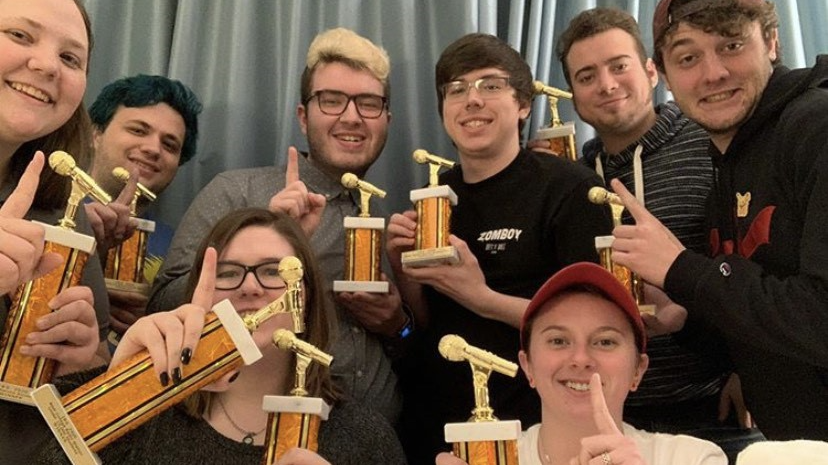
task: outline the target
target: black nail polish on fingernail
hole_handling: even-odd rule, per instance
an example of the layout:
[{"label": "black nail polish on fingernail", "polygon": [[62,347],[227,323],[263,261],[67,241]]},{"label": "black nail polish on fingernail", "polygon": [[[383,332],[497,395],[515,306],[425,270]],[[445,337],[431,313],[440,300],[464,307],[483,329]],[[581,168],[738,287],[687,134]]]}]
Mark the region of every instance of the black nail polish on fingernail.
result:
[{"label": "black nail polish on fingernail", "polygon": [[167,372],[162,372],[159,377],[161,385],[165,387],[169,384],[169,376]]},{"label": "black nail polish on fingernail", "polygon": [[181,371],[179,367],[176,367],[173,371],[172,375],[172,379],[174,384],[180,384],[182,380],[182,376]]},{"label": "black nail polish on fingernail", "polygon": [[189,348],[184,348],[181,353],[181,355],[180,359],[182,363],[186,365],[190,362],[192,355],[192,350]]},{"label": "black nail polish on fingernail", "polygon": [[230,383],[232,383],[238,378],[239,374],[237,371],[236,373],[231,376],[228,381]]}]

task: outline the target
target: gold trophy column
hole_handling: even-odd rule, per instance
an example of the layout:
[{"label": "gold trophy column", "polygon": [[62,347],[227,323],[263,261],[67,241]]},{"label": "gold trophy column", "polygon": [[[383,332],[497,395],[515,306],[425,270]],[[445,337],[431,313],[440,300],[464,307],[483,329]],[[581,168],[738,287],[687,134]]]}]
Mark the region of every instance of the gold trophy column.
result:
[{"label": "gold trophy column", "polygon": [[62,256],[64,262],[50,273],[21,285],[14,295],[0,342],[0,399],[33,406],[30,394],[32,390],[50,381],[55,367],[55,360],[46,358],[25,356],[19,352],[19,347],[25,344],[25,339],[28,334],[39,330],[36,325],[37,320],[53,311],[48,305],[49,301],[65,289],[79,284],[86,262],[95,249],[95,238],[75,232],[75,217],[81,201],[86,195],[90,195],[100,202],[106,204],[112,199],[93,182],[83,171],[76,167],[74,159],[66,152],[53,152],[49,158],[49,164],[58,174],[73,177],[72,188],[65,214],[57,226],[43,224],[46,242],[43,253],[56,252]]},{"label": "gold trophy column", "polygon": [[534,89],[536,95],[546,95],[550,111],[550,122],[548,126],[538,130],[536,138],[542,140],[549,140],[550,144],[549,149],[558,156],[574,161],[578,158],[576,146],[574,122],[569,122],[563,123],[560,118],[557,103],[560,98],[572,100],[572,94],[568,92],[546,85],[540,81],[534,81]]},{"label": "gold trophy column", "polygon": [[307,397],[308,392],[305,388],[306,371],[313,360],[329,368],[333,357],[310,344],[297,338],[295,334],[287,330],[279,329],[273,335],[273,343],[281,349],[293,351],[296,356],[295,378],[294,387],[291,391],[291,396],[265,396],[263,400],[263,409],[269,412],[266,430],[264,465],[273,465],[288,450],[294,447],[304,448],[316,452],[318,448],[318,437],[321,421],[327,420],[331,407],[321,398]]},{"label": "gold trophy column", "polygon": [[519,464],[517,441],[521,431],[520,420],[504,421],[498,420],[489,404],[487,382],[493,370],[514,378],[517,372],[517,365],[486,351],[470,345],[458,335],[446,335],[440,340],[438,348],[443,357],[451,361],[468,361],[471,367],[474,387],[475,403],[471,418],[465,423],[450,423],[445,425],[445,441],[453,444],[453,453],[471,465],[515,465]]},{"label": "gold trophy column", "polygon": [[449,244],[451,211],[451,207],[458,204],[457,194],[447,185],[439,185],[438,174],[441,167],[450,168],[454,166],[453,162],[432,154],[422,149],[413,151],[413,157],[416,162],[422,164],[429,164],[429,186],[425,188],[412,190],[410,194],[410,200],[415,204],[418,217],[415,240],[415,250],[402,253],[401,261],[403,265],[413,267],[423,267],[444,264],[455,264],[459,262],[459,257],[455,248]]}]

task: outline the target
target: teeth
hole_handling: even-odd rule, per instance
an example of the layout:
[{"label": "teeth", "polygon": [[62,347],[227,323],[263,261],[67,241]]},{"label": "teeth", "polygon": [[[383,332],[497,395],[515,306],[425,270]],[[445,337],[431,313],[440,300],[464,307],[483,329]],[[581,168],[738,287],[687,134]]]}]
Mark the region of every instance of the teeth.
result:
[{"label": "teeth", "polygon": [[706,97],[705,100],[710,103],[713,103],[718,102],[724,100],[730,97],[732,93],[728,92],[725,92],[711,96]]},{"label": "teeth", "polygon": [[361,141],[361,138],[356,136],[340,136],[340,140],[341,139],[347,142],[357,142]]},{"label": "teeth", "polygon": [[484,125],[488,123],[487,122],[482,120],[474,120],[464,123],[463,125],[467,127],[476,128]]},{"label": "teeth", "polygon": [[583,392],[589,391],[589,384],[587,383],[580,383],[569,381],[568,380],[565,384],[568,388]]},{"label": "teeth", "polygon": [[45,103],[50,103],[51,101],[48,95],[36,88],[31,86],[19,83],[15,82],[11,83],[11,87],[16,90],[29,96],[44,102]]}]

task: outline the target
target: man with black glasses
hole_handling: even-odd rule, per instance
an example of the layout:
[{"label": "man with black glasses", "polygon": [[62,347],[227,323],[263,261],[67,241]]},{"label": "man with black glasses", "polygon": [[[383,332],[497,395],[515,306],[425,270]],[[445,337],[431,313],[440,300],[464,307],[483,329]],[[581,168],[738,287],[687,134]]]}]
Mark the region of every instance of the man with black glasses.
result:
[{"label": "man with black glasses", "polygon": [[[450,186],[458,196],[458,204],[452,210],[450,243],[457,248],[461,263],[417,269],[401,266],[401,253],[413,248],[417,215],[413,210],[391,216],[388,229],[388,253],[404,301],[413,309],[418,325],[412,344],[398,371],[404,391],[404,408],[401,435],[410,463],[431,463],[437,452],[448,448],[443,439],[443,424],[467,420],[474,405],[471,373],[467,364],[448,362],[436,350],[442,335],[458,334],[471,344],[516,362],[519,348],[518,326],[530,298],[547,278],[569,263],[598,260],[593,237],[607,234],[611,228],[608,209],[589,203],[586,192],[592,187],[601,185],[601,179],[586,167],[555,157],[520,149],[520,131],[529,115],[534,83],[529,68],[517,52],[495,36],[474,33],[458,39],[444,51],[435,67],[438,105],[446,131],[457,148],[461,164],[440,176],[439,184]],[[521,373],[516,380],[494,375],[489,381],[489,399],[497,417],[504,419],[520,419],[526,426],[540,421],[540,402]]]},{"label": "man with black glasses", "polygon": [[[298,220],[307,233],[312,233],[311,242],[329,284],[342,277],[344,264],[344,238],[343,217],[358,215],[358,203],[340,183],[341,175],[349,171],[362,178],[385,146],[390,115],[388,106],[390,62],[384,50],[349,30],[339,28],[320,33],[312,42],[301,81],[301,102],[296,109],[301,130],[307,137],[309,153],[299,155],[294,147],[290,148],[286,167],[264,167],[219,173],[199,194],[183,217],[161,271],[155,282],[149,305],[149,311],[161,311],[173,308],[185,301],[184,291],[195,252],[204,234],[220,218],[233,209],[255,206],[288,212]],[[344,392],[358,401],[369,403],[394,423],[399,415],[400,401],[396,379],[383,346],[392,341],[409,322],[401,308],[399,295],[392,284],[390,294],[344,293],[337,297],[335,342],[331,350],[336,362],[331,369],[334,381]]]}]

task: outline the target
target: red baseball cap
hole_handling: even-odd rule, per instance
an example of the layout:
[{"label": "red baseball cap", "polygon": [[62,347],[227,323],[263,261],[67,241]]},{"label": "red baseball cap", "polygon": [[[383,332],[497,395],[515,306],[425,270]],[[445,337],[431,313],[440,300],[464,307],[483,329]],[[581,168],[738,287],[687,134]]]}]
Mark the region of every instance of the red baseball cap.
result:
[{"label": "red baseball cap", "polygon": [[658,4],[654,13],[653,22],[653,38],[654,44],[658,44],[670,26],[693,14],[709,9],[732,6],[757,7],[763,5],[765,0],[692,0],[679,6],[675,6],[673,0],[661,0]]},{"label": "red baseball cap", "polygon": [[586,262],[580,262],[568,266],[560,270],[545,282],[532,298],[523,316],[520,329],[521,337],[521,348],[526,350],[526,340],[528,336],[527,324],[533,320],[542,306],[554,297],[574,287],[585,285],[591,286],[600,292],[605,298],[614,303],[620,308],[631,322],[635,336],[636,344],[641,354],[646,352],[646,331],[638,307],[631,294],[608,270],[594,263]]}]

